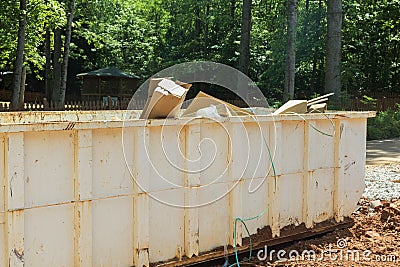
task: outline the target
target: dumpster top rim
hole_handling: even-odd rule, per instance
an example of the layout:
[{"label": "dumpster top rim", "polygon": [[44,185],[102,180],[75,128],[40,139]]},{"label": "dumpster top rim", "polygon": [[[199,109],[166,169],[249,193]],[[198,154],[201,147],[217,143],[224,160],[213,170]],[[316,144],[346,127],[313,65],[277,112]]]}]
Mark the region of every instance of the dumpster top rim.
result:
[{"label": "dumpster top rim", "polygon": [[[192,118],[166,119],[153,119],[149,120],[141,119],[137,119],[141,111],[135,110],[109,110],[107,111],[58,111],[36,112],[5,112],[0,114],[0,132],[44,131],[59,130],[99,129],[106,128],[167,126],[176,125],[187,125],[203,123],[216,123],[215,121],[205,118]],[[237,123],[266,122],[293,121],[336,119],[362,119],[374,117],[377,113],[373,111],[364,111],[360,112],[350,111],[337,111],[331,112],[326,113],[298,114],[266,115],[244,116],[225,117],[219,122],[228,123],[226,122]]]}]

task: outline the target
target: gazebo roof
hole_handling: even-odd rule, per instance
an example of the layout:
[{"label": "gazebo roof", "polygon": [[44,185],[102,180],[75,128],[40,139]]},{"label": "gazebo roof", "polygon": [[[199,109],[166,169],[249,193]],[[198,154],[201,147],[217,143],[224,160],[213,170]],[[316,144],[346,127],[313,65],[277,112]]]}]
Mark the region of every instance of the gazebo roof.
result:
[{"label": "gazebo roof", "polygon": [[137,75],[127,73],[120,70],[116,68],[111,67],[109,68],[105,68],[92,71],[84,73],[77,74],[76,76],[79,77],[91,76],[96,77],[117,77],[135,79],[140,79],[140,77],[136,76]]}]

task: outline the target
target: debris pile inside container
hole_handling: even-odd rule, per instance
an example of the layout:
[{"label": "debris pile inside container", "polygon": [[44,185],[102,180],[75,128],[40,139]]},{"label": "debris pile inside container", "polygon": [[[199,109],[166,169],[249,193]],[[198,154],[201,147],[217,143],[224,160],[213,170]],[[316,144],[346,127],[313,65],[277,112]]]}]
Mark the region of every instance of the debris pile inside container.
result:
[{"label": "debris pile inside container", "polygon": [[[180,116],[185,117],[205,117],[217,119],[222,117],[255,115],[254,113],[226,102],[200,91],[185,111],[178,113],[190,88],[191,84],[184,83],[179,81],[174,81],[170,78],[155,78],[150,80],[148,91],[148,98],[140,118],[143,119],[154,119],[175,118]],[[286,114],[324,113],[327,109],[327,103],[328,97],[333,95],[333,92],[310,100],[290,100],[283,105],[278,109],[272,113],[273,115]]]}]

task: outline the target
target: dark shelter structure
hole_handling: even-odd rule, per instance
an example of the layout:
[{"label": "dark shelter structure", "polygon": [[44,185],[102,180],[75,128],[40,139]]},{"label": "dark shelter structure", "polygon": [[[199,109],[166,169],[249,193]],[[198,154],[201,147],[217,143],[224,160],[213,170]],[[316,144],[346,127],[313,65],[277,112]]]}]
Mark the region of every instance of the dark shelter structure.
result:
[{"label": "dark shelter structure", "polygon": [[82,84],[81,91],[82,100],[101,100],[105,97],[111,96],[114,100],[116,98],[120,100],[128,98],[131,98],[138,86],[139,77],[135,75],[124,72],[116,68],[105,68],[96,70],[85,73],[82,73],[75,75],[82,80]]}]

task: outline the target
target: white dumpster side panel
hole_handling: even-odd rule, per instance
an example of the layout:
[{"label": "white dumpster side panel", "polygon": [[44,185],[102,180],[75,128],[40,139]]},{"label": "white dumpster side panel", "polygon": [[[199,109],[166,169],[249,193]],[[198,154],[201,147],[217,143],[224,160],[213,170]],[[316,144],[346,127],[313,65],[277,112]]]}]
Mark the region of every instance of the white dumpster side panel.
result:
[{"label": "white dumpster side panel", "polygon": [[[301,224],[303,221],[302,215],[303,201],[303,174],[291,174],[283,175],[278,177],[278,189],[279,203],[278,201],[280,216],[279,222],[281,228],[292,224],[297,225]],[[273,202],[272,205],[276,205]]]},{"label": "white dumpster side panel", "polygon": [[69,202],[73,200],[74,196],[74,131],[46,131],[44,132],[26,132],[24,135],[24,159],[25,173],[24,178],[25,182],[24,187],[24,195],[25,207],[31,207]]},{"label": "white dumpster side panel", "polygon": [[185,135],[185,130],[179,135],[179,125],[177,126],[153,127],[150,128],[150,139],[146,146],[147,151],[142,151],[142,157],[145,157],[149,159],[151,174],[148,178],[149,180],[150,191],[154,191],[178,188],[184,186],[184,174],[185,166],[184,162],[185,158],[184,151],[185,153],[185,145],[184,141]]},{"label": "white dumpster side panel", "polygon": [[[252,171],[253,177],[260,178],[269,176],[274,175],[272,163],[271,161],[274,161],[273,157],[276,152],[276,148],[274,146],[275,141],[274,138],[274,133],[276,130],[276,124],[273,122],[265,122],[260,124],[260,136],[259,144],[254,143],[255,150],[250,150],[261,154],[257,156],[257,163],[255,171]],[[253,160],[256,160],[255,156]]]},{"label": "white dumpster side panel", "polygon": [[74,209],[73,204],[63,204],[54,206],[26,209],[24,213],[25,226],[24,243],[24,256],[25,266],[74,266]]},{"label": "white dumpster side panel", "polygon": [[[245,222],[251,234],[257,233],[257,229],[261,229],[267,225],[267,221],[268,209],[267,211],[268,195],[267,180],[272,178],[261,177],[263,178],[246,179],[240,184],[242,187],[242,208],[243,210],[242,215],[242,219],[251,218],[260,215],[257,219],[252,220]],[[248,236],[244,228],[243,230],[243,237]]]},{"label": "white dumpster side panel", "polygon": [[[332,125],[332,121],[327,119],[325,120],[318,120],[310,122],[315,129],[310,126],[309,133],[309,149],[308,166],[310,170],[335,167],[334,154],[334,129]],[[333,136],[327,136],[331,134]]]},{"label": "white dumpster side panel", "polygon": [[347,216],[351,214],[356,208],[358,200],[362,195],[365,188],[365,184],[364,180],[365,174],[366,148],[365,144],[366,136],[366,119],[350,119],[342,121],[342,133],[340,145],[340,157],[339,161],[341,168],[341,173],[342,185],[340,198],[343,204],[343,213]]},{"label": "white dumpster side panel", "polygon": [[232,147],[232,179],[242,179],[266,176],[271,167],[271,161],[268,154],[267,145],[270,146],[271,154],[273,149],[272,145],[269,141],[269,127],[274,127],[273,123],[260,123],[260,126],[256,123],[246,123],[244,124],[236,123],[231,126]]},{"label": "white dumpster side panel", "polygon": [[310,215],[315,223],[321,222],[333,217],[333,204],[334,172],[334,168],[329,169],[319,169],[315,170],[310,173],[311,177],[311,190],[309,193],[310,209]]},{"label": "white dumpster side panel", "polygon": [[227,182],[229,166],[232,156],[230,146],[229,125],[226,123],[219,124],[213,123],[205,123],[200,126],[201,130],[200,141],[198,145],[201,154],[200,163],[201,172],[200,175],[200,181],[201,185],[205,185],[215,183]]},{"label": "white dumpster side panel", "polygon": [[[149,248],[149,258],[150,262],[157,262],[165,259],[182,258],[184,251],[184,216],[185,210],[182,208],[172,207],[167,205],[152,198],[150,198],[150,216],[149,220],[150,226],[150,235],[149,242],[151,245]],[[183,203],[184,195],[184,189],[172,189],[154,193],[154,196],[159,199],[168,203]]]},{"label": "white dumpster side panel", "polygon": [[[111,198],[92,201],[93,223],[93,266],[99,267],[114,266],[131,266],[133,263],[133,223],[133,200],[131,196],[125,197]],[[140,221],[140,217],[136,219]]]},{"label": "white dumpster side panel", "polygon": [[303,171],[304,147],[304,121],[301,120],[297,121],[287,121],[282,123],[282,136],[281,143],[277,143],[277,153],[281,154],[281,168],[283,174],[298,173]]},{"label": "white dumpster side panel", "polygon": [[98,129],[93,131],[93,197],[98,198],[122,195],[132,194],[133,182],[124,158],[122,142],[122,136],[121,129],[116,128],[112,129]]},{"label": "white dumpster side panel", "polygon": [[[247,124],[239,123],[233,123],[229,126],[230,142],[230,147],[231,151],[230,153],[231,157],[228,172],[229,170],[230,180],[237,181],[244,178],[247,174],[246,173],[251,157],[250,141],[247,137],[248,133]],[[249,128],[252,124],[248,124]]]},{"label": "white dumpster side panel", "polygon": [[246,135],[247,131],[245,125],[241,123],[232,123],[229,127],[230,142],[231,151],[230,153],[231,157],[229,167],[230,176],[231,180],[238,180],[245,177],[246,168],[249,164],[250,159],[251,155],[250,146],[250,140],[246,138],[245,140],[244,137],[248,136]]},{"label": "white dumpster side panel", "polygon": [[229,199],[228,195],[217,201],[216,200],[229,190],[229,184],[225,183],[221,183],[217,184],[213,184],[199,189],[199,195],[200,203],[210,203],[203,207],[199,208],[198,214],[199,218],[199,251],[208,251],[224,244],[228,244],[230,235],[233,234],[230,231],[230,225],[232,222],[230,219]]}]

